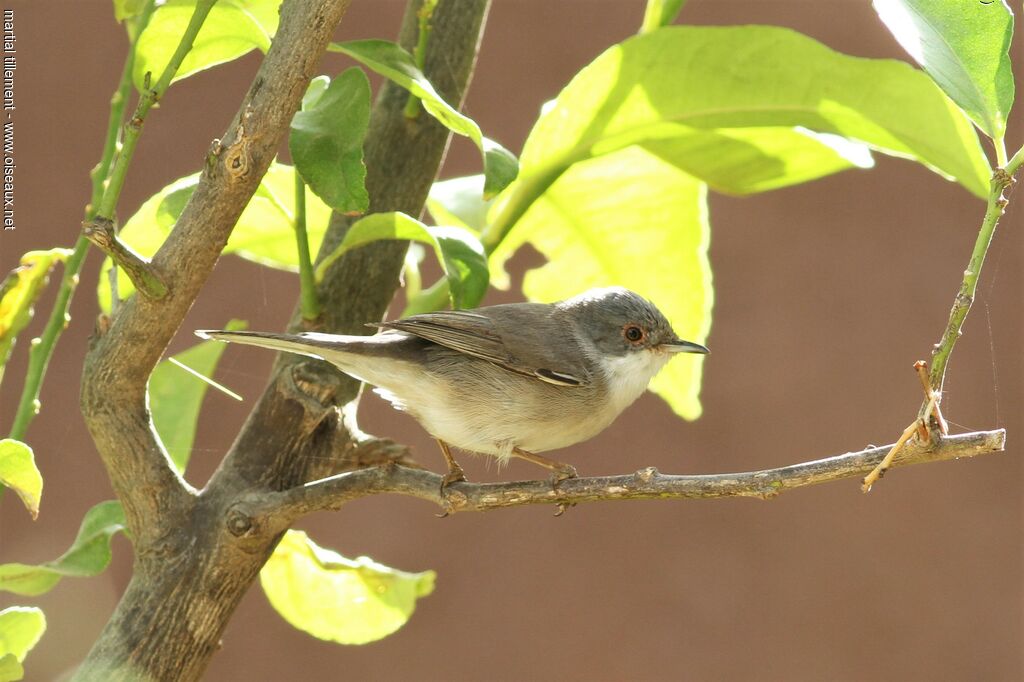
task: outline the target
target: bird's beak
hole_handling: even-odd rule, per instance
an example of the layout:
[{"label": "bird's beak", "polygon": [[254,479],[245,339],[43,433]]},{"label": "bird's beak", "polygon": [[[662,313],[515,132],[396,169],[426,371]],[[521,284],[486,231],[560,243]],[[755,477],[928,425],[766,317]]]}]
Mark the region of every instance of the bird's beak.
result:
[{"label": "bird's beak", "polygon": [[660,344],[660,348],[671,353],[690,353],[707,354],[710,352],[708,348],[700,344],[675,338],[671,341]]}]

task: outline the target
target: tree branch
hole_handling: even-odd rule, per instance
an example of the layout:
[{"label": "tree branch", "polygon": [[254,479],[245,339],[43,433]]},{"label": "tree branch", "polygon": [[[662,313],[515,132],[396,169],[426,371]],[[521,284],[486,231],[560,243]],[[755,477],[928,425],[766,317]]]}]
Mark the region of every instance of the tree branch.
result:
[{"label": "tree branch", "polygon": [[308,82],[350,0],[286,0],[278,32],[240,110],[224,136],[225,143],[216,142],[200,181],[170,235],[150,263],[151,271],[167,285],[167,294],[158,301],[135,295],[119,308],[107,332],[94,341],[84,365],[81,400],[82,413],[125,511],[137,548],[158,541],[175,515],[190,509],[192,491],[175,472],[153,429],[146,404],[146,384],[150,374],[212,270],[240,214],[249,201],[284,138]]},{"label": "tree branch", "polygon": [[[253,493],[241,502],[246,514],[253,518],[263,518],[271,527],[283,529],[300,517],[315,511],[335,510],[352,500],[374,494],[391,493],[411,496],[437,503],[448,512],[481,511],[535,504],[571,505],[584,502],[635,499],[705,499],[725,497],[752,497],[770,499],[790,489],[861,476],[870,471],[886,454],[892,446],[873,446],[865,450],[773,469],[739,473],[698,475],[668,475],[649,468],[625,475],[568,479],[553,487],[550,481],[530,481],[499,483],[456,483],[448,486],[446,498],[441,495],[442,476],[425,470],[389,465],[348,472],[280,492],[265,494]],[[974,432],[934,439],[931,445],[909,444],[896,459],[893,466],[902,466],[976,456],[1004,450],[1005,430]]]},{"label": "tree branch", "polygon": [[[283,353],[278,359],[268,390],[262,395],[231,451],[207,487],[211,492],[240,479],[255,485],[280,490],[353,467],[353,443],[361,437],[353,417],[360,383],[326,363]],[[447,148],[450,132],[431,117],[421,116],[409,121],[403,114],[408,92],[388,81],[382,87],[372,113],[364,149],[371,212],[397,211],[419,215]],[[383,240],[349,252],[330,267],[316,289],[322,312],[312,327],[297,310],[289,326],[290,331],[312,330],[348,334],[371,334],[365,323],[380,320],[395,294],[408,243]],[[424,70],[439,93],[454,105],[460,104],[472,72],[489,0],[442,0],[434,11]],[[335,212],[321,246],[318,261],[340,244],[352,220]],[[412,0],[406,11],[399,41],[408,50],[417,42],[419,0]]]},{"label": "tree branch", "polygon": [[[285,0],[277,33],[239,111],[222,140],[214,144],[197,187],[168,238],[151,261],[152,270],[167,284],[168,293],[160,302],[136,295],[119,308],[107,332],[94,339],[84,364],[81,409],[117,495],[124,506],[136,556],[132,577],[124,596],[75,677],[80,680],[198,680],[218,645],[227,621],[264,561],[240,551],[229,529],[211,520],[220,518],[224,496],[198,496],[174,470],[152,426],[146,403],[146,384],[150,374],[204,284],[241,213],[255,191],[281,143],[319,60],[351,0]],[[264,545],[272,546],[276,538],[264,538]]]}]

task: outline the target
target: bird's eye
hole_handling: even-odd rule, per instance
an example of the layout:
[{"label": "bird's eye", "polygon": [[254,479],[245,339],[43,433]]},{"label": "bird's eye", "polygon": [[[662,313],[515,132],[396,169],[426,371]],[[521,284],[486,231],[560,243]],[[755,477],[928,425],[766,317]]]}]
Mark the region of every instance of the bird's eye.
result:
[{"label": "bird's eye", "polygon": [[643,330],[641,327],[634,325],[628,325],[624,327],[623,333],[626,340],[632,343],[636,343],[642,340],[645,335]]}]

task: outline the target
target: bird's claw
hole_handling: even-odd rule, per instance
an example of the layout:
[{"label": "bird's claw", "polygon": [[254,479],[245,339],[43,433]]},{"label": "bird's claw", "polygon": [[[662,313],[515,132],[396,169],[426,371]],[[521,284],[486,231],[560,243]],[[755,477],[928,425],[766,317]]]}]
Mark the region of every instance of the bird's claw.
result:
[{"label": "bird's claw", "polygon": [[443,513],[434,515],[440,518],[444,518],[450,515],[452,508],[447,489],[451,484],[468,481],[462,468],[458,464],[454,464],[443,477],[440,487],[440,495],[441,501],[445,509]]},{"label": "bird's claw", "polygon": [[563,465],[562,468],[555,470],[549,480],[556,491],[560,483],[566,480],[579,477],[576,468],[570,465]]},{"label": "bird's claw", "polygon": [[554,514],[554,517],[559,517],[563,515],[568,508],[576,506],[576,503],[564,502],[559,502],[557,505],[557,510]]}]

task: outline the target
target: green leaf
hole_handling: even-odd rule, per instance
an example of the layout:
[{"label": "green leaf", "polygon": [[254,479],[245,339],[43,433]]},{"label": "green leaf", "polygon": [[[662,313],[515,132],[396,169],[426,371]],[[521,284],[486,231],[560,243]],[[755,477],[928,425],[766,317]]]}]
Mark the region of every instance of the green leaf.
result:
[{"label": "green leaf", "polygon": [[[869,149],[864,145],[833,134],[814,132],[803,128],[763,127],[709,130],[689,129],[683,126],[668,125],[669,134],[664,137],[649,136],[638,141],[638,145],[706,182],[715,190],[728,194],[741,195],[770,190],[801,183],[854,167],[869,168],[875,165]],[[598,143],[594,148],[594,156],[604,153],[606,146]],[[616,139],[607,146],[612,149],[621,149],[621,139]]]},{"label": "green leaf", "polygon": [[316,273],[317,281],[321,281],[327,269],[346,252],[372,242],[384,239],[413,240],[432,246],[445,273],[453,306],[457,308],[474,307],[479,303],[486,291],[489,277],[487,261],[478,239],[472,232],[460,227],[430,227],[403,213],[391,212],[373,214],[356,221],[350,228],[341,244],[317,266]]},{"label": "green leaf", "polygon": [[1014,99],[1014,83],[1009,52],[1013,31],[1013,15],[1004,0],[981,1],[977,0],[874,0],[873,7],[900,44],[943,90],[990,138],[999,139],[1004,136],[1007,118]]},{"label": "green leaf", "polygon": [[[266,52],[277,29],[281,0],[219,0],[213,7],[201,28],[191,48],[171,82],[181,80],[198,72],[235,59],[255,49]],[[145,74],[150,72],[153,84],[160,77],[178,46],[196,6],[196,0],[167,0],[156,9],[138,40],[133,71],[133,82],[140,92],[145,89]]]},{"label": "green leaf", "polygon": [[799,183],[856,162],[856,158],[822,141],[793,128],[838,135],[884,153],[913,159],[960,183],[977,196],[988,196],[988,164],[971,123],[925,74],[900,61],[850,58],[790,29],[762,26],[708,27],[671,26],[629,39],[607,50],[573,79],[533,128],[523,148],[520,177],[502,193],[490,214],[491,224],[482,241],[491,249],[545,189],[573,164],[639,144],[723,191],[741,193]]},{"label": "green leaf", "polygon": [[0,657],[13,656],[18,663],[23,662],[27,654],[38,642],[46,630],[46,620],[44,614],[40,608],[15,606],[7,608],[0,612]]},{"label": "green leaf", "polygon": [[303,96],[301,104],[301,110],[306,111],[315,107],[320,98],[331,84],[331,79],[323,75],[312,78]]},{"label": "green leaf", "polygon": [[518,172],[518,162],[513,154],[497,143],[484,137],[478,125],[446,102],[435,89],[416,64],[412,56],[400,46],[390,41],[375,39],[331,43],[329,50],[343,53],[404,88],[420,99],[425,110],[454,133],[469,137],[483,153],[485,182],[484,196],[490,199],[514,180]]},{"label": "green leaf", "polygon": [[0,283],[0,381],[3,377],[4,366],[9,358],[17,335],[26,327],[33,315],[33,305],[40,295],[48,282],[49,273],[56,262],[64,262],[71,253],[69,249],[56,248],[45,251],[32,251],[23,255],[19,266],[9,273]]},{"label": "green leaf", "polygon": [[134,17],[140,14],[148,1],[149,0],[113,0],[115,20],[120,23],[127,19]]},{"label": "green leaf", "polygon": [[104,571],[111,559],[111,539],[114,534],[125,529],[124,512],[118,501],[105,501],[94,506],[85,514],[77,536],[71,547],[58,559],[38,565],[14,563],[0,565],[0,589],[26,596],[35,596],[49,591],[65,576],[87,577],[96,575]]},{"label": "green leaf", "polygon": [[[204,341],[174,356],[173,361],[167,360],[160,362],[151,374],[148,385],[148,395],[153,424],[179,473],[184,473],[191,454],[201,405],[210,383],[197,376],[208,377],[212,376],[226,345],[213,341]],[[226,326],[227,330],[245,329],[248,325],[242,320],[230,320]],[[182,368],[182,364],[189,368],[194,374]]]},{"label": "green leaf", "polygon": [[[304,99],[303,110],[296,113],[291,123],[289,147],[295,165],[304,182],[326,203],[337,211],[347,214],[362,214],[369,208],[369,196],[365,187],[366,169],[363,160],[363,142],[370,118],[370,87],[368,79],[361,69],[354,66],[333,79],[326,90],[316,95],[320,85],[312,85]],[[311,102],[310,107],[305,106],[308,98]]]},{"label": "green leaf", "polygon": [[433,571],[410,573],[389,568],[362,556],[354,560],[345,558],[335,552],[318,546],[302,532],[289,529],[261,571],[260,580],[264,591],[273,608],[291,625],[320,639],[346,644],[363,644],[381,639],[401,628],[413,614],[417,600],[433,592],[436,575]]},{"label": "green leaf", "polygon": [[685,4],[686,0],[647,0],[644,16],[640,32],[647,33],[661,27],[671,25]]},{"label": "green leaf", "polygon": [[426,201],[426,206],[436,224],[455,225],[480,233],[485,226],[487,213],[494,200],[484,200],[480,191],[484,182],[483,176],[478,174],[450,179],[433,183]]},{"label": "green leaf", "polygon": [[[292,271],[299,271],[294,226],[294,170],[291,166],[275,162],[271,166],[235,227],[223,253],[231,253],[266,266]],[[175,181],[148,199],[124,225],[119,237],[141,255],[151,258],[166,238],[199,181],[198,173]],[[332,212],[328,206],[307,187],[306,198],[307,231],[311,251],[315,254],[321,242]],[[112,264],[109,258],[102,263],[98,285],[98,296],[101,308],[110,311],[109,270]],[[135,291],[130,281],[119,269],[118,292],[124,300]]]},{"label": "green leaf", "polygon": [[20,661],[12,654],[6,654],[0,657],[0,682],[11,682],[23,679],[24,675],[24,669]]},{"label": "green leaf", "polygon": [[29,511],[33,519],[37,519],[43,484],[42,476],[35,464],[33,451],[27,444],[13,439],[1,439],[0,444],[0,483],[15,490]]},{"label": "green leaf", "polygon": [[[709,240],[706,185],[644,149],[634,146],[573,165],[546,190],[516,225],[492,256],[492,280],[506,278],[500,266],[522,243],[529,242],[547,258],[548,263],[527,273],[522,289],[530,300],[548,302],[565,299],[592,287],[621,285],[651,299],[666,316],[682,339],[703,343],[710,329],[713,294],[707,251]],[[700,416],[699,390],[703,356],[681,355],[673,359],[655,379],[650,388],[666,400],[675,412],[691,420]]]}]

